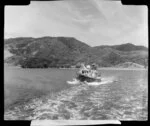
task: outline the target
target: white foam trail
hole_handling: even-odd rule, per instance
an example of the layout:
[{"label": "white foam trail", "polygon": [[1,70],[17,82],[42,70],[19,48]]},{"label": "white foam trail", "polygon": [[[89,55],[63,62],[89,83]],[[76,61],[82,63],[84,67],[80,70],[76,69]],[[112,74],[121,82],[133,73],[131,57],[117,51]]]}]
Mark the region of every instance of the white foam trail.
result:
[{"label": "white foam trail", "polygon": [[114,77],[105,77],[107,78],[103,78],[102,77],[101,82],[94,82],[86,83],[89,85],[98,86],[96,85],[108,84],[113,82],[116,81]]},{"label": "white foam trail", "polygon": [[76,79],[75,78],[71,81],[67,81],[68,84],[79,84],[80,82]]},{"label": "white foam trail", "polygon": [[[91,85],[96,86],[97,85],[108,84],[113,82],[116,81],[114,77],[107,77],[100,79],[103,81],[99,82],[84,82],[88,85]],[[68,84],[80,84],[80,80],[79,82],[78,80],[74,78],[73,81],[67,81]]]}]

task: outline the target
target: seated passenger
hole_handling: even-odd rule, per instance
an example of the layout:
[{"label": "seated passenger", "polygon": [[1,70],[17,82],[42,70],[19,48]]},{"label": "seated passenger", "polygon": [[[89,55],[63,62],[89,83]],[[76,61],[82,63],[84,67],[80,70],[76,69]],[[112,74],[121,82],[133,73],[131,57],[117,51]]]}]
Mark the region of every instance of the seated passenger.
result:
[{"label": "seated passenger", "polygon": [[92,68],[90,67],[92,66],[88,65],[85,67],[89,70]]},{"label": "seated passenger", "polygon": [[87,75],[88,73],[88,69],[84,66],[86,65],[82,64],[81,65],[80,69],[78,73],[83,75]]}]

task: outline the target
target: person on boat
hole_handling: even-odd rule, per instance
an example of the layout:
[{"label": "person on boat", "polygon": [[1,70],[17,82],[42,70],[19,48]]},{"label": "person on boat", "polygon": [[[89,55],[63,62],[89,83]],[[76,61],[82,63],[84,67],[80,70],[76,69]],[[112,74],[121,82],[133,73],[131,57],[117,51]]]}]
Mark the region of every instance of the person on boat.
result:
[{"label": "person on boat", "polygon": [[92,66],[88,65],[86,67],[88,71],[87,76],[91,77],[91,67]]},{"label": "person on boat", "polygon": [[85,67],[89,70],[92,68],[90,67],[92,66],[88,65]]},{"label": "person on boat", "polygon": [[85,66],[86,65],[82,64],[81,65],[79,72],[79,73],[84,74],[86,74],[88,70]]},{"label": "person on boat", "polygon": [[91,69],[92,73],[92,77],[95,78],[96,78],[98,74],[97,70],[97,66],[94,64],[93,63]]}]

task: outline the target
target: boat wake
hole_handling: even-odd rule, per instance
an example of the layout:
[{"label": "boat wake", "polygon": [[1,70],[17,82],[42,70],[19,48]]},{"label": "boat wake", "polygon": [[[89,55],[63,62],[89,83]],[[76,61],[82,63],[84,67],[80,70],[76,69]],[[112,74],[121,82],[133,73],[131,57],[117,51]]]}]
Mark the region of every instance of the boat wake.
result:
[{"label": "boat wake", "polygon": [[92,85],[95,86],[105,84],[107,84],[118,81],[113,77],[105,77],[100,79],[103,81],[99,82],[81,82],[78,80],[74,78],[73,79],[72,81],[67,81],[68,84],[76,85],[79,84],[84,83],[88,85]]},{"label": "boat wake", "polygon": [[74,84],[80,84],[80,81],[75,78],[74,77],[72,81],[67,81],[68,84],[76,85]]},{"label": "boat wake", "polygon": [[117,81],[112,77],[106,77],[108,78],[103,78],[102,77],[101,82],[88,82],[85,84],[90,85],[97,86],[98,85],[107,84]]}]

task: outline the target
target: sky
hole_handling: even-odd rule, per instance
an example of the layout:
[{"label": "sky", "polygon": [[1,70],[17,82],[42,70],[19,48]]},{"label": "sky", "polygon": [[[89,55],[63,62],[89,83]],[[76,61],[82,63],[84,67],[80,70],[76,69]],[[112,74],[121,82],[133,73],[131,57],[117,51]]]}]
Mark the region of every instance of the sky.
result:
[{"label": "sky", "polygon": [[111,45],[127,43],[131,43],[137,45],[143,45],[148,47],[148,10],[146,5],[141,5],[137,6],[133,5],[122,5],[120,1],[96,0],[65,0],[61,1],[31,1],[30,5],[22,6],[5,6],[4,31],[4,38],[25,37],[33,37],[38,38],[36,37],[50,36],[54,37],[59,36],[74,37],[79,40],[91,46],[107,45]]}]

